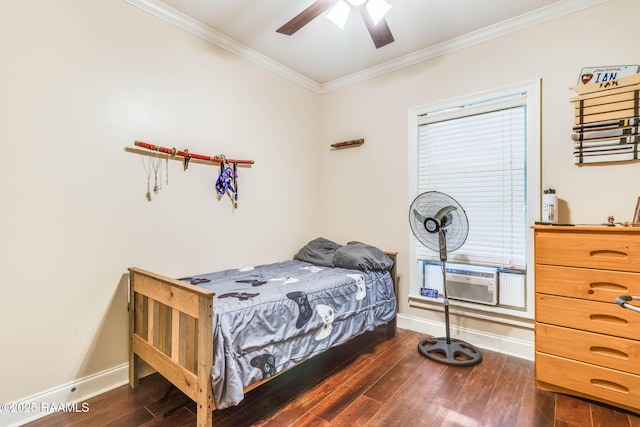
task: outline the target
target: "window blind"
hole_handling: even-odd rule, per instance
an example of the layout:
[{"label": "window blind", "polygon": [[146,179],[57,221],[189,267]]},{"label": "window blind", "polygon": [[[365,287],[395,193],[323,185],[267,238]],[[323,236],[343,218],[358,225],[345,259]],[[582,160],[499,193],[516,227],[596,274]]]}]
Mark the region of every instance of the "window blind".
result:
[{"label": "window blind", "polygon": [[[449,195],[459,202],[467,214],[469,222],[469,233],[465,244],[459,249],[449,254],[449,261],[461,263],[519,269],[525,270],[526,264],[525,240],[526,234],[526,101],[523,94],[426,114],[419,118],[418,192],[438,191]],[[439,254],[417,242],[416,254],[419,260],[439,261]]]}]

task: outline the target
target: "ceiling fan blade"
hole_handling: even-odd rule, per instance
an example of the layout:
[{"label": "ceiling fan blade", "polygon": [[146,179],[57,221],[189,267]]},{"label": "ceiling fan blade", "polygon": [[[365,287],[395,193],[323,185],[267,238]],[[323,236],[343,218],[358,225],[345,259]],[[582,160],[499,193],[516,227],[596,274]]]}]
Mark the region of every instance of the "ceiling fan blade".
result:
[{"label": "ceiling fan blade", "polygon": [[377,49],[394,42],[394,38],[386,21],[384,18],[379,21],[378,24],[374,24],[365,7],[365,3],[358,7],[362,17],[374,43]]},{"label": "ceiling fan blade", "polygon": [[284,25],[276,30],[276,32],[287,35],[292,35],[327,10],[339,0],[318,0],[312,4]]}]

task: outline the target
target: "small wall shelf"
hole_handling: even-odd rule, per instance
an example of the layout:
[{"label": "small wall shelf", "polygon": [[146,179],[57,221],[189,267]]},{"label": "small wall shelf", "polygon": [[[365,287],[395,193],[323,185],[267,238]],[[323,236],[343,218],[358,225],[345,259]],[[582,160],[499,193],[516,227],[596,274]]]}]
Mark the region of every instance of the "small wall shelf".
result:
[{"label": "small wall shelf", "polygon": [[337,143],[331,144],[332,149],[340,149],[344,148],[360,146],[360,145],[364,144],[364,138],[359,139],[351,140]]}]

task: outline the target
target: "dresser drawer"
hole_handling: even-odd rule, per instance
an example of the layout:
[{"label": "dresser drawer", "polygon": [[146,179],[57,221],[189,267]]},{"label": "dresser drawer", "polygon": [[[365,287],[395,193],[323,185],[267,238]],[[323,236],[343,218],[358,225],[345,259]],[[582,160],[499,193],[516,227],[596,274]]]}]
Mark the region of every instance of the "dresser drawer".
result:
[{"label": "dresser drawer", "polygon": [[551,355],[536,352],[535,361],[536,380],[591,396],[597,400],[603,400],[612,404],[640,409],[640,376],[635,375]]},{"label": "dresser drawer", "polygon": [[639,239],[613,232],[609,233],[605,232],[537,232],[535,238],[535,263],[539,264],[591,268],[610,270],[631,271],[640,272],[640,244]]},{"label": "dresser drawer", "polygon": [[640,343],[627,339],[555,326],[537,323],[535,331],[535,345],[536,351],[577,360],[635,374],[640,375]]},{"label": "dresser drawer", "polygon": [[537,322],[595,332],[638,340],[640,339],[640,313],[620,307],[614,303],[608,303],[570,298],[541,294],[536,294],[535,318]]},{"label": "dresser drawer", "polygon": [[615,302],[616,297],[622,295],[640,295],[640,274],[602,270],[588,270],[576,268],[538,265],[535,268],[536,292],[607,302]]}]

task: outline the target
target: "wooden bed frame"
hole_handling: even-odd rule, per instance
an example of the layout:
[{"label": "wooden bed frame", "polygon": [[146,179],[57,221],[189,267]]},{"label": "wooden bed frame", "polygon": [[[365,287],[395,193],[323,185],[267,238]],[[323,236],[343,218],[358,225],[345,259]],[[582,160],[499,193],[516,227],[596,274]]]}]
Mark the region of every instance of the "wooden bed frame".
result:
[{"label": "wooden bed frame", "polygon": [[[129,306],[130,328],[129,380],[131,387],[138,387],[140,371],[140,358],[190,398],[197,403],[197,426],[202,427],[212,427],[212,411],[216,409],[213,396],[211,375],[213,359],[213,291],[137,268],[129,268],[130,276],[130,299]],[[396,301],[398,294],[397,283],[396,252],[386,252],[394,263],[391,273]],[[387,324],[387,331],[390,336],[394,336],[396,332],[396,317]],[[271,377],[245,388],[244,393],[275,377]]]}]

